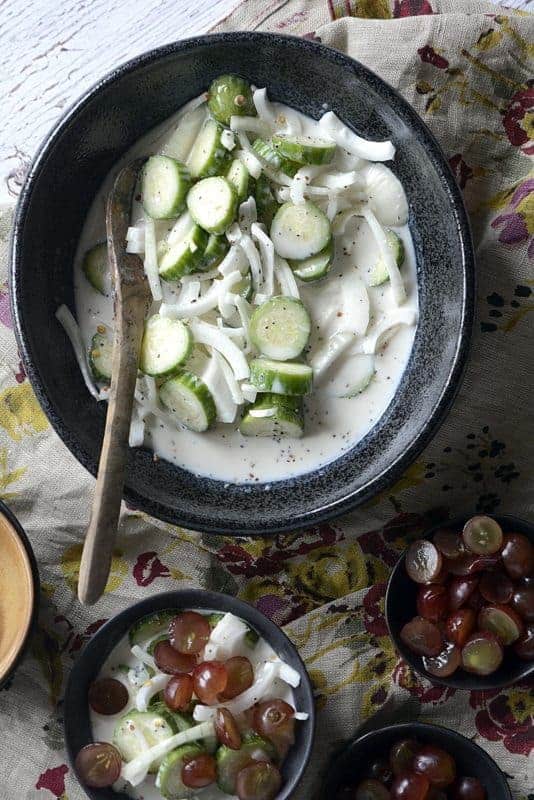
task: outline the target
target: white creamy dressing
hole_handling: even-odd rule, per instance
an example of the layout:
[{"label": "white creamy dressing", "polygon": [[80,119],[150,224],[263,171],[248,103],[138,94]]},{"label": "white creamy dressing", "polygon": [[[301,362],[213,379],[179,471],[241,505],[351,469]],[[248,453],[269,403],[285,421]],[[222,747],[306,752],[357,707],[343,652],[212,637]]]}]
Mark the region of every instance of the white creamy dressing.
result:
[{"label": "white creamy dressing", "polygon": [[[104,663],[97,677],[102,678],[112,677],[122,682],[129,691],[129,703],[118,715],[100,715],[89,708],[93,742],[113,742],[114,729],[119,720],[135,707],[135,693],[129,683],[125,666],[129,669],[137,666],[139,662],[132,653],[127,634],[113,650]],[[155,785],[155,775],[150,773],[141,785],[134,787],[120,778],[114,785],[115,791],[121,791],[138,800],[162,800],[162,795]],[[237,649],[231,654],[247,656],[255,668],[266,661],[279,661],[274,649],[261,637],[253,649],[245,646],[241,649]],[[284,700],[295,708],[293,693],[290,687],[279,678],[275,678],[270,691],[262,696],[262,700],[279,698]],[[215,786],[209,786],[194,795],[200,800],[232,800],[232,796],[224,793]],[[298,721],[297,725],[306,725],[307,721]]]},{"label": "white creamy dressing", "polygon": [[[305,433],[301,439],[277,439],[242,436],[237,429],[239,418],[234,425],[217,423],[211,430],[201,433],[176,428],[160,418],[149,415],[145,423],[144,445],[160,457],[190,471],[232,483],[269,482],[308,472],[326,464],[350,449],[369,432],[386,410],[394,395],[409,358],[413,342],[418,305],[415,255],[409,227],[394,228],[404,242],[406,257],[401,271],[407,297],[399,310],[412,324],[400,326],[376,355],[374,377],[366,390],[351,398],[331,397],[328,391],[330,373],[305,399]],[[343,317],[338,306],[336,286],[357,276],[366,284],[370,303],[370,316],[365,338],[368,342],[378,333],[387,315],[396,308],[389,281],[378,287],[367,287],[368,274],[378,259],[377,244],[365,220],[356,216],[349,219],[343,236],[336,236],[336,256],[328,277],[322,281],[306,284],[299,282],[300,295],[310,314],[313,328],[311,346],[327,341],[337,331],[343,330]],[[105,238],[105,203],[114,178],[123,164],[137,157],[146,157],[159,151],[176,125],[176,115],[136,143],[107,177],[94,201],[87,217],[78,248],[74,272],[76,316],[88,349],[98,324],[113,325],[113,309],[111,296],[105,297],[95,291],[86,279],[81,268],[84,252]],[[276,112],[288,110],[293,117],[299,117],[304,135],[321,135],[317,122],[281,104],[271,103]],[[142,207],[136,201],[132,210],[132,225],[142,218]],[[332,165],[332,169],[347,170],[341,150]],[[158,221],[157,225],[170,229],[174,221]],[[162,280],[164,299],[168,299],[169,289]],[[361,353],[361,342],[351,349]]]}]

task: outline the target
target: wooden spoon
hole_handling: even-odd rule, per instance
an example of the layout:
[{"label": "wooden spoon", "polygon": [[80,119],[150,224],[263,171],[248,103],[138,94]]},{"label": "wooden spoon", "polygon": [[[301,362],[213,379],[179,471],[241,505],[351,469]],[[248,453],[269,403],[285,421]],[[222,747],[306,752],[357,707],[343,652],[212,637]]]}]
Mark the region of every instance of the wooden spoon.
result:
[{"label": "wooden spoon", "polygon": [[114,296],[115,326],[112,359],[112,375],[105,429],[89,525],[86,533],[78,581],[78,596],[81,603],[89,605],[95,603],[103,593],[108,579],[119,517],[123,490],[130,424],[144,322],[151,300],[150,292],[141,259],[136,255],[126,253],[125,248],[133,194],[142,161],[134,161],[119,173],[107,201],[106,221],[108,252]]}]

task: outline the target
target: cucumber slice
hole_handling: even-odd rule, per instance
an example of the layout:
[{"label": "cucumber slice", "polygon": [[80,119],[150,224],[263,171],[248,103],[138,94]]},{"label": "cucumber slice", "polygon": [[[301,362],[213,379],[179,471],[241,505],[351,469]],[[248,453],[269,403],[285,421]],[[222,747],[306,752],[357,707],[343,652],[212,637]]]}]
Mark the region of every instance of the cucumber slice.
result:
[{"label": "cucumber slice", "polygon": [[360,354],[346,357],[339,358],[328,371],[324,383],[321,387],[321,391],[330,396],[345,398],[351,398],[363,392],[370,385],[375,373],[375,356],[366,354]]},{"label": "cucumber slice", "polygon": [[187,166],[191,174],[195,178],[208,177],[224,173],[226,164],[230,158],[229,151],[221,144],[221,135],[224,129],[214,119],[208,119],[202,128],[192,148],[187,161]]},{"label": "cucumber slice", "polygon": [[204,252],[208,242],[208,234],[195,222],[183,238],[165,246],[159,258],[159,275],[166,281],[176,280],[187,274],[194,272],[202,262]]},{"label": "cucumber slice", "polygon": [[207,110],[205,104],[201,105],[185,113],[178,121],[175,129],[166,140],[161,150],[162,154],[178,160],[185,163],[189,154],[203,124],[207,116]]},{"label": "cucumber slice", "polygon": [[164,317],[157,314],[149,319],[145,324],[144,334],[141,347],[140,362],[140,369],[143,373],[155,377],[164,377],[173,374],[176,370],[190,355],[193,344],[193,340],[190,330],[181,320]]},{"label": "cucumber slice", "polygon": [[194,726],[195,724],[191,715],[176,711],[171,711],[164,702],[159,698],[150,703],[150,711],[153,713],[161,714],[165,717],[172,719],[176,732],[180,733]]},{"label": "cucumber slice", "polygon": [[231,117],[236,115],[243,116],[256,116],[256,111],[253,100],[250,84],[244,79],[236,75],[228,74],[217,77],[211,84],[208,90],[208,107],[214,118],[224,125],[229,125]]},{"label": "cucumber slice", "polygon": [[[123,760],[129,762],[144,752],[143,739],[151,747],[169,738],[177,732],[172,716],[169,714],[150,711],[142,712],[132,709],[118,721],[115,727],[113,737],[113,743],[120,752]],[[162,759],[155,761],[151,766],[149,772],[156,772]]]},{"label": "cucumber slice", "polygon": [[229,243],[225,237],[214,234],[210,234],[202,258],[201,266],[203,270],[207,270],[216,266],[222,261],[229,249]]},{"label": "cucumber slice", "polygon": [[331,238],[330,222],[324,213],[312,202],[308,201],[297,205],[290,202],[283,204],[276,213],[271,226],[270,233],[276,252],[283,258],[294,260],[303,260],[320,252],[327,246]]},{"label": "cucumber slice", "polygon": [[225,177],[210,177],[201,180],[192,187],[187,196],[187,207],[193,219],[205,230],[211,233],[222,234],[235,218],[237,207],[237,195],[233,187]]},{"label": "cucumber slice", "polygon": [[275,296],[258,307],[254,312],[250,320],[250,335],[252,342],[261,353],[270,358],[282,361],[295,358],[300,355],[307,343],[310,335],[311,325],[309,314],[301,301],[295,298],[284,296]]},{"label": "cucumber slice", "polygon": [[163,796],[167,800],[180,800],[192,797],[199,791],[188,787],[183,782],[181,776],[183,766],[185,762],[199,755],[203,752],[202,748],[195,744],[185,744],[168,753],[163,759],[157,773],[155,784]]},{"label": "cucumber slice", "polygon": [[185,369],[193,373],[199,377],[202,377],[210,362],[210,357],[205,349],[202,345],[195,344],[191,354],[185,366]]},{"label": "cucumber slice", "polygon": [[250,383],[261,392],[270,392],[281,395],[288,395],[295,396],[308,394],[312,389],[313,370],[309,365],[302,363],[276,361],[264,358],[252,359],[250,366]]},{"label": "cucumber slice", "polygon": [[[240,433],[245,436],[302,438],[304,431],[304,423],[301,397],[289,397],[281,395],[267,393],[260,394],[255,402],[245,413],[240,424]],[[256,633],[249,630],[245,638],[250,647],[254,647],[258,638]]]},{"label": "cucumber slice", "polygon": [[223,619],[224,615],[223,613],[212,613],[207,617],[209,624],[212,629]]},{"label": "cucumber slice", "polygon": [[176,376],[168,380],[160,387],[159,398],[163,404],[169,411],[178,424],[184,425],[191,430],[197,432],[202,432],[208,429],[215,420],[216,416],[216,409],[214,401],[208,388],[201,378],[191,372],[185,370]]},{"label": "cucumber slice", "polygon": [[89,360],[92,372],[97,381],[109,381],[111,377],[112,359],[113,343],[109,336],[104,326],[99,326],[99,328],[104,328],[104,332],[97,332],[92,338],[89,356]]},{"label": "cucumber slice", "polygon": [[143,207],[148,216],[154,219],[169,219],[177,216],[185,208],[185,199],[191,184],[189,172],[182,163],[168,156],[156,155],[149,158],[143,168],[141,190]]},{"label": "cucumber slice", "polygon": [[300,169],[301,165],[285,158],[278,152],[270,142],[257,138],[253,145],[253,150],[269,164],[275,169],[284,173],[290,177],[294,177],[297,171]]},{"label": "cucumber slice", "polygon": [[289,264],[295,275],[304,282],[310,282],[319,280],[326,276],[331,266],[333,260],[334,252],[333,240],[331,239],[325,248],[317,254],[301,261],[293,260],[289,260]]},{"label": "cucumber slice", "polygon": [[106,295],[106,277],[109,273],[107,246],[107,242],[101,242],[86,252],[83,260],[82,267],[85,276],[91,285],[101,294]]},{"label": "cucumber slice", "polygon": [[259,736],[254,735],[247,738],[239,750],[233,750],[224,745],[219,748],[216,755],[217,767],[217,784],[222,791],[231,795],[236,795],[236,782],[238,773],[252,761],[271,761],[277,756],[272,744]]},{"label": "cucumber slice", "polygon": [[243,201],[248,197],[249,177],[249,173],[245,165],[238,159],[234,159],[231,164],[226,176],[227,179],[234,189],[237,195],[239,201]]},{"label": "cucumber slice", "polygon": [[336,146],[335,142],[330,142],[311,136],[291,136],[276,134],[272,138],[273,146],[282,157],[304,165],[320,165],[329,164],[332,160],[335,154]]},{"label": "cucumber slice", "polygon": [[[405,259],[405,250],[403,240],[393,230],[387,229],[386,234],[387,242],[392,251],[398,267],[400,268],[403,264]],[[369,286],[379,286],[389,280],[389,273],[386,265],[381,256],[378,260],[370,273],[369,282]]]},{"label": "cucumber slice", "polygon": [[131,647],[137,644],[142,644],[158,635],[168,632],[168,628],[171,621],[179,612],[178,610],[168,610],[145,616],[133,624],[129,631],[129,642]]},{"label": "cucumber slice", "polygon": [[271,188],[269,181],[265,175],[262,173],[256,182],[255,193],[255,198],[258,216],[258,220],[263,223],[270,229],[274,217],[280,206],[276,200]]}]

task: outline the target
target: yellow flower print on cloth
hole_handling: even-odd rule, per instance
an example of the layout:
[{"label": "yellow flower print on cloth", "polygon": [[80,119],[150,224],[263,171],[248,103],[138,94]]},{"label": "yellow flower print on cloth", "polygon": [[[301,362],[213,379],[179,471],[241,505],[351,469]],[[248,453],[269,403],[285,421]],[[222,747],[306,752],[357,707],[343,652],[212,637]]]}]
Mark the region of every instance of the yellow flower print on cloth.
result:
[{"label": "yellow flower print on cloth", "polygon": [[[67,548],[63,553],[61,557],[61,570],[70,589],[76,594],[82,550],[82,544],[76,544]],[[115,549],[113,553],[109,578],[105,588],[105,593],[113,592],[119,588],[127,576],[128,572],[128,564],[123,558],[122,551]]]},{"label": "yellow flower print on cloth", "polygon": [[29,383],[25,382],[9,388],[0,393],[0,425],[14,441],[21,441],[24,437],[45,431],[48,427],[48,422],[38,403]]}]

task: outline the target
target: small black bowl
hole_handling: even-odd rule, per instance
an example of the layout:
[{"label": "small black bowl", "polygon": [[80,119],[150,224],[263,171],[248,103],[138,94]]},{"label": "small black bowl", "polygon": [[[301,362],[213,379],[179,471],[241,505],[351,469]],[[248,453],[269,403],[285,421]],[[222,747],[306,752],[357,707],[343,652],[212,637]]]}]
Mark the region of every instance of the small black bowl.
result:
[{"label": "small black bowl", "polygon": [[400,739],[414,738],[425,744],[434,744],[446,750],[455,760],[457,766],[458,774],[478,778],[486,789],[488,800],[511,800],[512,794],[502,771],[488,754],[480,747],[459,733],[444,727],[423,723],[415,722],[388,726],[371,732],[351,742],[333,759],[326,774],[321,797],[336,800],[336,793],[345,785],[365,777],[365,768],[369,766],[372,759],[382,756],[387,756],[392,745]]},{"label": "small black bowl", "polygon": [[[523,661],[516,656],[511,648],[505,648],[504,660],[498,670],[488,676],[479,676],[467,672],[460,668],[448,678],[440,678],[432,675],[425,670],[421,658],[409,650],[400,638],[400,630],[416,613],[416,601],[418,585],[409,578],[405,568],[405,552],[400,558],[391,573],[386,592],[385,605],[386,620],[391,638],[402,657],[414,670],[435,684],[470,690],[491,690],[508,686],[526,678],[534,673],[534,662]],[[503,516],[491,515],[506,532],[520,532],[534,542],[534,524],[509,515]],[[445,527],[460,531],[469,517],[464,517],[432,527],[422,538],[431,538],[436,529]]]},{"label": "small black bowl", "polygon": [[[315,713],[312,686],[305,667],[294,645],[277,626],[251,605],[232,596],[220,593],[195,589],[177,591],[157,594],[126,609],[104,624],[87,644],[74,665],[69,677],[64,698],[64,719],[65,739],[68,755],[74,771],[74,762],[79,749],[93,741],[87,697],[89,686],[96,677],[109,654],[136,621],[149,614],[167,609],[203,609],[213,611],[230,612],[241,618],[269,643],[281,659],[298,671],[301,677],[301,684],[292,691],[298,710],[309,713],[309,720],[296,725],[296,740],[284,762],[282,770],[283,783],[282,788],[276,800],[285,800],[291,796],[304,772],[312,749],[315,725]],[[111,788],[101,789],[88,788],[79,780],[90,800],[128,800],[127,794],[114,792]]]}]

